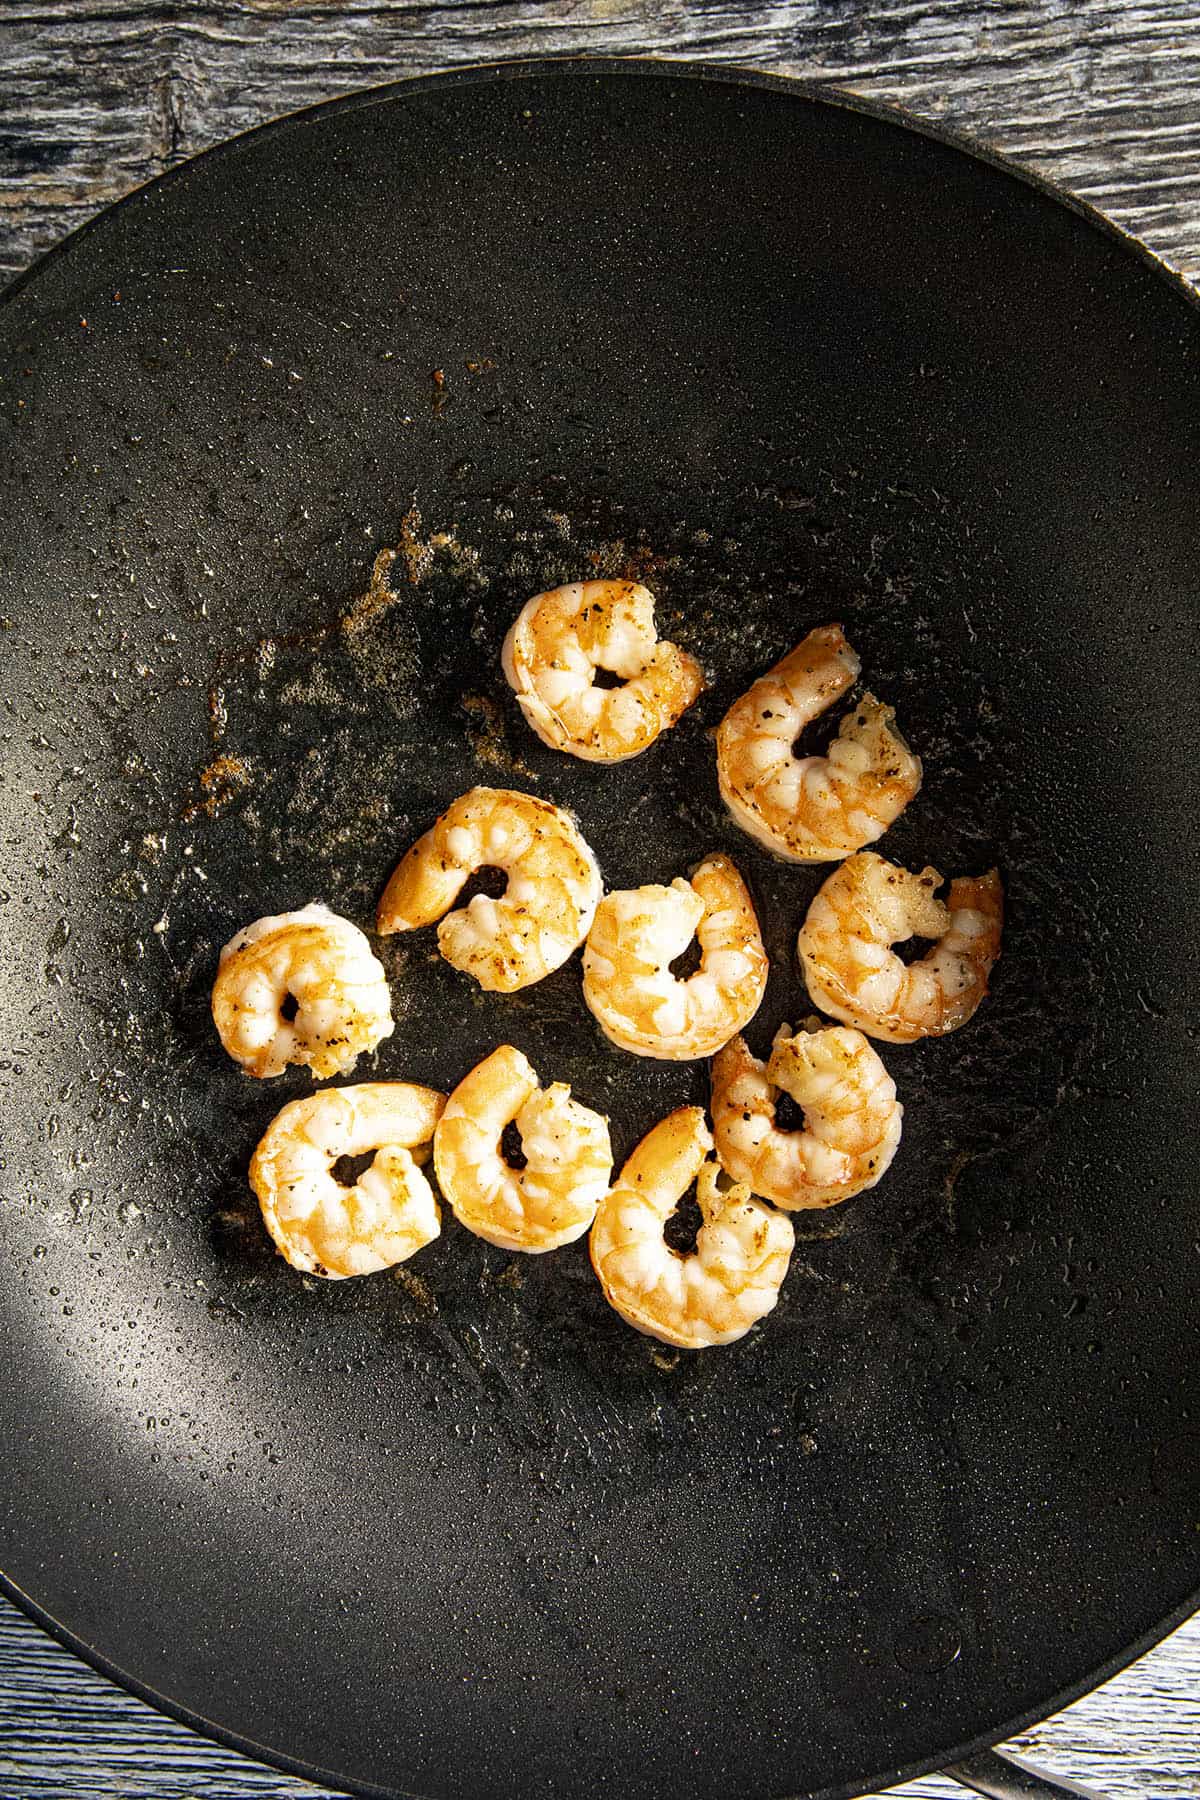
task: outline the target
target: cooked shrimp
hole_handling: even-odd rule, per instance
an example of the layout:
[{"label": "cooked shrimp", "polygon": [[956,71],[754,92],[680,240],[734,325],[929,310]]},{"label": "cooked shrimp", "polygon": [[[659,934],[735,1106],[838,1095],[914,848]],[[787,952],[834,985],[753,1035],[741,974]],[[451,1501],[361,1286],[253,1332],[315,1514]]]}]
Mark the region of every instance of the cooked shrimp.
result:
[{"label": "cooked shrimp", "polygon": [[[411,847],[392,874],[378,907],[377,927],[381,934],[417,929],[441,918],[437,938],[442,956],[485,988],[508,993],[532,984],[559,967],[585,938],[603,887],[595,858],[570,816],[552,804],[520,791],[476,787],[455,801],[429,831]],[[498,899],[477,893],[464,908],[445,914],[467,879],[480,868],[497,868],[508,875],[507,888]]]},{"label": "cooked shrimp", "polygon": [[314,902],[294,912],[260,918],[236,934],[222,949],[211,1001],[213,1018],[225,1050],[256,1078],[278,1077],[289,1063],[307,1066],[316,1079],[351,1071],[359,1054],[373,1049],[394,1030],[386,974],[359,928]]},{"label": "cooked shrimp", "polygon": [[[616,1183],[600,1204],[590,1238],[591,1260],[608,1302],[635,1329],[680,1348],[697,1349],[736,1341],[775,1306],[795,1242],[792,1223],[753,1197],[744,1185],[720,1189],[721,1166],[709,1157],[713,1142],[700,1107],[683,1107],[658,1123],[632,1152]],[[703,1220],[693,1254],[682,1254],[666,1243],[663,1229],[693,1180]]]},{"label": "cooked shrimp", "polygon": [[[677,877],[670,886],[652,885],[607,894],[599,905],[583,956],[583,990],[586,1003],[611,1041],[634,1054],[668,1060],[686,1060],[710,1055],[747,1023],[759,1006],[766,985],[768,963],[751,897],[732,860],[720,854],[707,858],[688,879]],[[698,969],[685,979],[672,974],[669,966],[696,936],[702,953]]]},{"label": "cooked shrimp", "polygon": [[[813,900],[799,935],[798,948],[807,988],[816,1007],[880,1040],[903,1043],[955,1030],[970,1020],[988,991],[988,976],[1000,952],[1004,892],[998,871],[952,880],[945,904],[934,896],[943,878],[931,867],[917,875],[870,852],[853,856],[828,877]],[[906,966],[890,947],[915,935],[936,940],[923,958]]]},{"label": "cooked shrimp", "polygon": [[[584,1235],[611,1178],[612,1156],[606,1119],[574,1100],[567,1084],[557,1083],[544,1090],[525,1055],[504,1044],[471,1071],[451,1094],[434,1136],[434,1163],[440,1187],[460,1222],[477,1235],[506,1249],[538,1253],[554,1250]],[[507,1126],[516,1123],[524,1166],[518,1170],[506,1160],[502,1140]]]},{"label": "cooked shrimp", "polygon": [[892,824],[920,787],[923,767],[894,727],[894,711],[867,692],[843,721],[825,756],[795,756],[794,745],[801,731],[853,685],[862,667],[838,624],[816,629],[732,705],[717,731],[717,766],[720,792],[736,823],[766,848],[792,862],[836,861],[877,838]]},{"label": "cooked shrimp", "polygon": [[[434,1239],[440,1232],[440,1210],[417,1161],[428,1149],[445,1097],[431,1089],[402,1082],[381,1082],[320,1091],[283,1106],[253,1152],[249,1175],[268,1229],[281,1254],[294,1268],[335,1279],[376,1272],[404,1261]],[[373,1153],[374,1159],[349,1187],[341,1184],[333,1171],[338,1159]]]},{"label": "cooked shrimp", "polygon": [[[785,1023],[776,1034],[768,1062],[756,1060],[740,1036],[722,1049],[712,1064],[712,1118],[717,1153],[730,1176],[788,1211],[831,1206],[874,1186],[890,1166],[900,1140],[903,1109],[896,1097],[896,1087],[875,1050],[860,1032],[843,1026],[823,1027],[816,1020],[794,1035]],[[779,1092],[786,1092],[804,1112],[803,1130],[780,1130],[774,1119]]]},{"label": "cooked shrimp", "polygon": [[[611,763],[639,755],[695,701],[705,685],[699,662],[673,643],[657,640],[653,596],[643,584],[617,580],[596,580],[562,586],[536,596],[525,605],[507,635],[502,652],[502,667],[528,723],[545,743],[584,760]],[[621,685],[605,689],[593,685],[598,668],[621,677]]]}]

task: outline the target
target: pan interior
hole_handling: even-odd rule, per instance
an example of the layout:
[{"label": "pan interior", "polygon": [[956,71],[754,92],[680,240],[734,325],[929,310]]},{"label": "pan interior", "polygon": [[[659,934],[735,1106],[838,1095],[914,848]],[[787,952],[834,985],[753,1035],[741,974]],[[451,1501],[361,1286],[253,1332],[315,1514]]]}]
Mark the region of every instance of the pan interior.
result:
[{"label": "pan interior", "polygon": [[[136,197],[34,272],[0,311],[4,476],[2,1036],[3,1245],[0,1562],[41,1608],[135,1680],[237,1738],[374,1791],[493,1795],[849,1793],[1046,1707],[1177,1609],[1198,1584],[1195,1360],[1181,1358],[1198,1254],[1189,1132],[1196,1091],[1195,529],[1200,461],[1200,336],[1182,295],[1113,238],[1011,176],[892,123],[767,86],[561,67],[403,89],[256,134]],[[753,888],[773,966],[752,1046],[809,1010],[793,959],[795,931],[823,873],[775,864],[730,824],[716,794],[712,729],[733,697],[812,625],[839,618],[926,767],[925,788],[880,849],[913,867],[1004,873],[1010,914],[993,997],[960,1035],[883,1053],[906,1105],[902,1150],[881,1187],[832,1214],[797,1218],[796,1258],[777,1311],[736,1348],[683,1356],[628,1331],[605,1305],[581,1245],[543,1259],[505,1255],[457,1228],[393,1274],[339,1285],[301,1278],[273,1255],[243,1178],[249,1153],[277,1105],[310,1087],[303,1074],[252,1084],[221,1055],[206,1009],[218,947],[247,919],[320,899],[365,926],[398,853],[472,783],[520,787],[574,809],[612,887],[671,879],[715,848],[732,853]],[[606,572],[648,581],[663,630],[701,657],[712,684],[677,729],[634,762],[600,770],[545,749],[524,724],[499,671],[499,645],[520,604],[544,585]],[[671,1106],[706,1099],[706,1071],[612,1051],[582,1006],[578,961],[514,998],[484,994],[441,961],[429,933],[383,940],[397,1031],[355,1075],[450,1085],[504,1040],[610,1117],[618,1158]]]}]

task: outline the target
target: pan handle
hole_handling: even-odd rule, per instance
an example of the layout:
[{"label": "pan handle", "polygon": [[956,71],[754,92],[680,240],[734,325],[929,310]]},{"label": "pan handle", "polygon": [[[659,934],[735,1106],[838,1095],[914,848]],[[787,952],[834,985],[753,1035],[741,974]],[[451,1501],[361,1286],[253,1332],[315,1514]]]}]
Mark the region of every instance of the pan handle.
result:
[{"label": "pan handle", "polygon": [[993,1800],[1102,1800],[1095,1790],[1078,1784],[1050,1777],[1018,1757],[992,1750],[987,1750],[945,1768],[942,1773],[960,1784]]}]

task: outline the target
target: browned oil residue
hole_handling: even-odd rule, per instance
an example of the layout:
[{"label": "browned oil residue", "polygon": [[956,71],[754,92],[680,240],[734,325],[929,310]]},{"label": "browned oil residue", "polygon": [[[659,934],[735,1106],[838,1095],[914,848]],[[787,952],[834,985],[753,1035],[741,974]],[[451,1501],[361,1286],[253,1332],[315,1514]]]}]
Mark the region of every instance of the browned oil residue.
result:
[{"label": "browned oil residue", "polygon": [[421,513],[414,503],[402,517],[396,547],[381,550],[375,557],[367,589],[342,616],[339,626],[344,634],[353,636],[396,604],[401,597],[392,579],[393,571],[398,563],[408,585],[414,587],[420,584],[432,566],[439,543],[432,539],[427,541],[420,537]]},{"label": "browned oil residue", "polygon": [[349,608],[340,619],[340,630],[347,635],[354,635],[392,606],[399,597],[388,581],[389,574],[397,558],[398,552],[392,549],[383,549],[375,557],[367,590]]},{"label": "browned oil residue", "polygon": [[220,741],[228,725],[228,715],[224,687],[215,683],[209,687],[207,698],[207,707],[211,740],[216,744]]},{"label": "browned oil residue", "polygon": [[654,574],[674,572],[682,567],[682,559],[676,554],[662,555],[644,543],[627,544],[624,540],[616,539],[605,543],[590,551],[587,557],[594,577],[606,577],[635,582],[647,582]]},{"label": "browned oil residue", "polygon": [[513,1258],[500,1272],[496,1278],[497,1285],[502,1286],[514,1292],[519,1292],[524,1285],[525,1273],[517,1260]]},{"label": "browned oil residue", "polygon": [[467,717],[469,738],[473,752],[480,762],[536,781],[536,773],[524,759],[509,747],[502,708],[494,698],[480,693],[468,693],[461,697],[460,704]]},{"label": "browned oil residue", "polygon": [[414,1304],[419,1314],[424,1317],[435,1317],[439,1310],[437,1298],[420,1276],[403,1265],[398,1265],[393,1271],[393,1278]]},{"label": "browned oil residue", "polygon": [[224,753],[212,760],[199,774],[201,797],[188,803],[181,816],[186,821],[203,814],[214,819],[234,799],[253,785],[253,777],[248,765],[240,756]]}]

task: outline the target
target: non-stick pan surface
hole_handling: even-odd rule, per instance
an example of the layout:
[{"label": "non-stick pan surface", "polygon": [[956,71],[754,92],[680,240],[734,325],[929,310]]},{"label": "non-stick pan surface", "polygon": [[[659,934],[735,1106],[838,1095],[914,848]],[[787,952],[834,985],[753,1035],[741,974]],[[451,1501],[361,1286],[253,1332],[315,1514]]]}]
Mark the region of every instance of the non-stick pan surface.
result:
[{"label": "non-stick pan surface", "polygon": [[[40,265],[0,309],[3,828],[1,1559],[13,1591],[122,1678],[237,1741],[361,1791],[446,1796],[846,1794],[896,1778],[1049,1708],[1179,1618],[1198,1590],[1195,1148],[1200,329],[1184,291],[1112,232],[1019,177],[895,120],[769,81],[649,67],[528,65],[403,86],[301,116],[223,148],[137,195]],[[886,1054],[907,1108],[900,1156],[874,1193],[807,1222],[778,1312],[734,1349],[679,1357],[628,1330],[605,1305],[581,1245],[547,1258],[508,1257],[457,1228],[396,1274],[335,1285],[301,1278],[271,1252],[243,1174],[273,1110],[309,1078],[252,1083],[221,1054],[206,1012],[217,947],[248,918],[320,898],[364,924],[397,853],[471,782],[521,786],[575,808],[613,887],[673,876],[719,845],[739,858],[760,903],[775,967],[753,1042],[807,1011],[791,946],[820,873],[773,865],[721,815],[709,732],[732,696],[811,625],[839,617],[926,763],[926,787],[882,848],[957,873],[1001,862],[1011,913],[993,998],[960,1035]],[[540,586],[594,570],[642,574],[714,678],[700,706],[647,756],[602,771],[535,742],[501,682],[498,647],[517,605]],[[704,1067],[642,1062],[606,1048],[580,1002],[577,962],[515,999],[484,995],[438,960],[429,935],[384,942],[397,1033],[359,1073],[449,1084],[504,1039],[609,1114],[619,1155],[669,1106],[706,1097]],[[384,591],[361,603],[374,553],[400,545]]]}]

